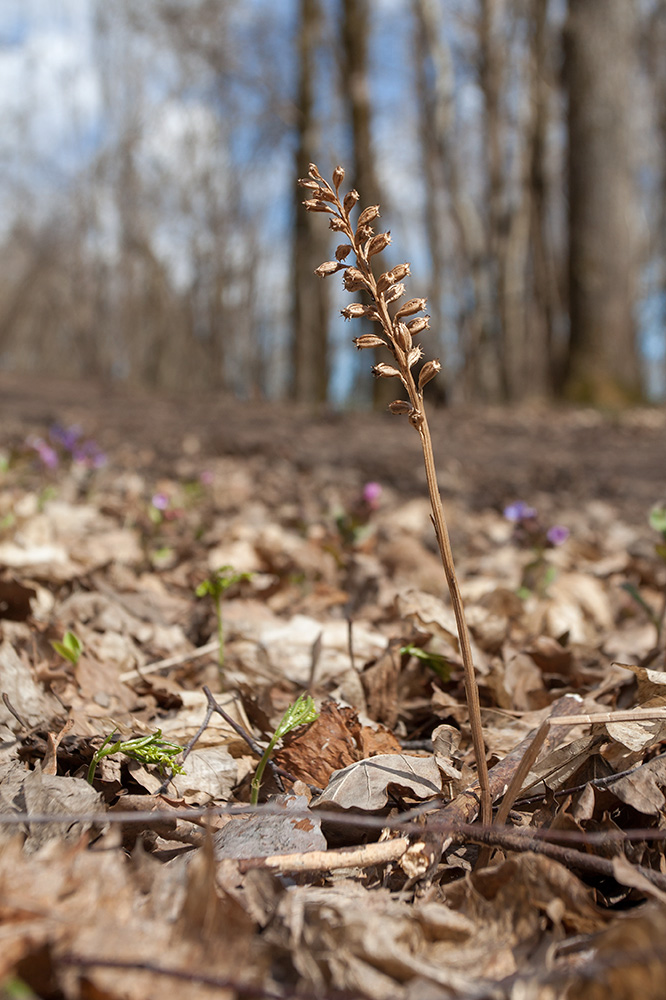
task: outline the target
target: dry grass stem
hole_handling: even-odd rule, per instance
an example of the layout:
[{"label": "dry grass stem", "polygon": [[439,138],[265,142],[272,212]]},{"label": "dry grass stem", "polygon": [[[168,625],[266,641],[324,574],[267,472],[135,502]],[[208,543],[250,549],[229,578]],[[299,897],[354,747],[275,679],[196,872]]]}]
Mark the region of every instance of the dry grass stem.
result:
[{"label": "dry grass stem", "polygon": [[[310,164],[308,177],[298,181],[309,192],[304,204],[306,210],[330,214],[329,227],[348,241],[337,247],[334,260],[324,262],[314,272],[322,278],[343,271],[343,285],[348,292],[365,291],[370,296],[371,304],[351,303],[341,311],[346,318],[368,318],[377,324],[377,334],[365,334],[355,339],[356,346],[361,349],[385,345],[392,356],[392,363],[378,362],[372,369],[377,378],[397,378],[406,392],[408,399],[396,399],[389,407],[393,413],[406,415],[420,435],[433,520],[443,567],[455,616],[464,670],[465,690],[478,777],[481,821],[488,826],[492,821],[492,806],[482,730],[479,695],[468,630],[437,480],[431,437],[424,405],[423,387],[441,371],[441,363],[437,360],[425,361],[415,377],[415,367],[423,357],[422,347],[413,343],[414,336],[428,329],[428,317],[416,315],[425,310],[425,298],[414,298],[399,304],[406,292],[402,279],[410,275],[410,264],[400,264],[376,277],[371,264],[372,258],[380,254],[390,243],[390,232],[375,234],[372,224],[379,216],[379,206],[370,206],[361,211],[354,226],[349,215],[359,201],[359,194],[354,189],[340,199],[340,187],[344,178],[344,169],[338,165],[333,172],[333,187],[324,179],[315,164]],[[346,263],[349,257],[356,263]]]}]

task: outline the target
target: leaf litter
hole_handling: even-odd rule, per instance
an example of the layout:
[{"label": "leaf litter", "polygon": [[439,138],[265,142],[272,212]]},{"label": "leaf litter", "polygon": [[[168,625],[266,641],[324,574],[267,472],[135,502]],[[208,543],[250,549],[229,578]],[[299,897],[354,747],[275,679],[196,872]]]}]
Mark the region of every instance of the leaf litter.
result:
[{"label": "leaf litter", "polygon": [[[666,581],[658,534],[618,487],[615,500],[579,497],[543,487],[525,496],[525,468],[514,470],[528,510],[569,531],[563,544],[539,549],[518,531],[516,487],[498,465],[491,490],[481,470],[445,472],[452,528],[479,676],[491,788],[497,808],[508,794],[503,823],[481,829],[456,627],[432,551],[426,507],[403,486],[396,461],[368,438],[363,462],[353,463],[336,428],[304,431],[300,453],[284,447],[291,415],[251,443],[253,419],[236,423],[226,448],[196,446],[175,422],[128,451],[120,413],[101,445],[106,461],[44,467],[27,438],[49,441],[49,428],[25,413],[5,426],[0,532],[0,989],[64,998],[182,996],[227,995],[384,998],[531,997],[661,996],[666,961],[661,943],[666,922],[665,800],[666,663],[659,617]],[[248,805],[257,764],[286,710],[304,692],[314,697],[319,717],[282,738],[263,773],[258,807]],[[158,730],[165,744],[183,747],[182,770],[116,753],[99,760],[91,785],[85,778],[106,737],[147,746]],[[216,607],[195,595],[203,580],[230,562],[242,577],[223,594],[224,658],[218,663]],[[60,399],[61,424],[94,422]],[[576,431],[576,415],[562,416],[563,435]],[[470,420],[452,442],[465,442]],[[630,421],[617,432],[632,437]]]}]

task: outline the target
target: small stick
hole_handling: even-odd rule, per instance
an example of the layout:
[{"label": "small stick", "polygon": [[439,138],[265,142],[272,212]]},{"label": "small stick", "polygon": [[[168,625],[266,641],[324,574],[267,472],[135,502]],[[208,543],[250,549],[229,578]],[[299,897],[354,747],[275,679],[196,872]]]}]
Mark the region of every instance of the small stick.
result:
[{"label": "small stick", "polygon": [[634,709],[600,713],[584,714],[573,717],[562,716],[548,720],[551,725],[600,724],[606,724],[620,722],[636,722],[656,720],[666,720],[666,707],[638,708]]},{"label": "small stick", "polygon": [[216,640],[205,645],[184,653],[175,655],[147,665],[138,670],[126,671],[120,675],[119,680],[124,683],[129,683],[136,680],[140,680],[146,675],[181,664],[189,660],[194,659],[215,651],[219,648],[219,642]]},{"label": "small stick", "polygon": [[[252,998],[260,997],[269,1000],[284,1000],[284,993],[267,989],[259,984],[243,982],[238,979],[204,973],[191,968],[182,969],[164,966],[146,960],[126,960],[65,954],[59,960],[63,965],[81,968],[105,968],[132,971],[142,971],[175,979],[207,986]],[[314,1000],[314,994],[299,992],[299,996],[306,1000]]]},{"label": "small stick", "polygon": [[356,848],[326,851],[303,852],[256,858],[240,859],[239,869],[242,874],[251,869],[264,868],[284,872],[305,872],[330,871],[342,868],[364,868],[399,860],[409,847],[409,840],[406,836],[391,840],[372,843]]},{"label": "small stick", "polygon": [[63,738],[70,730],[74,724],[74,720],[69,718],[61,729],[56,735],[48,731],[47,738],[47,749],[42,762],[42,773],[49,775],[57,775],[57,752],[60,744]]},{"label": "small stick", "polygon": [[[528,830],[515,831],[509,830],[500,830],[496,827],[482,828],[476,825],[466,827],[465,831],[453,834],[453,839],[466,842],[471,840],[486,846],[493,846],[514,852],[531,852],[545,855],[561,863],[566,867],[607,877],[615,878],[613,861],[584,852],[554,844],[533,836]],[[634,864],[633,868],[653,885],[662,890],[666,890],[666,875]]]},{"label": "small stick", "polygon": [[13,706],[6,692],[2,692],[2,699],[8,710],[19,723],[23,729],[29,731],[31,727],[27,723]]}]

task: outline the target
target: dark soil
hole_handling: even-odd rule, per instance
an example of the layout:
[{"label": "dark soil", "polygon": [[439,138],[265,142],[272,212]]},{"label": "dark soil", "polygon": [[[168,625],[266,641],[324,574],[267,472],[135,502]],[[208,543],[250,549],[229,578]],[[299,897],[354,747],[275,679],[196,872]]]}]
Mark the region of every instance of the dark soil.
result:
[{"label": "dark soil", "polygon": [[[423,495],[424,483],[419,436],[403,417],[363,412],[322,412],[313,415],[297,407],[263,401],[240,402],[224,396],[172,397],[88,382],[71,382],[0,372],[0,414],[4,439],[18,442],[31,432],[47,429],[52,423],[81,424],[86,435],[95,437],[103,448],[122,450],[131,466],[148,465],[173,471],[174,456],[194,451],[202,458],[222,455],[275,457],[276,463],[292,468],[296,476],[316,474],[318,481],[346,479],[378,480],[405,495]],[[647,510],[666,495],[666,409],[644,409],[609,415],[586,409],[469,409],[433,410],[430,417],[442,491],[475,509],[498,508],[516,497],[536,501],[551,509],[599,500],[609,503],[627,523],[644,524]]]}]

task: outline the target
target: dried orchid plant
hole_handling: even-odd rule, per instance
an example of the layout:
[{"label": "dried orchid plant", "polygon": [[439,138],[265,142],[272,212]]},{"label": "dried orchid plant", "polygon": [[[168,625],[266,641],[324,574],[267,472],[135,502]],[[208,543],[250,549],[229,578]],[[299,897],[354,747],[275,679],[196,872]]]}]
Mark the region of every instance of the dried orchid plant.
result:
[{"label": "dried orchid plant", "polygon": [[[406,415],[420,435],[433,520],[444,571],[456,620],[464,674],[465,689],[480,792],[480,814],[483,825],[492,823],[492,806],[482,730],[479,695],[468,630],[437,480],[431,437],[424,404],[424,387],[442,370],[439,360],[425,361],[415,378],[414,369],[424,356],[421,346],[413,343],[413,338],[429,328],[429,318],[424,314],[426,298],[413,298],[399,305],[406,291],[402,280],[410,274],[410,263],[400,264],[376,277],[373,270],[374,258],[386,249],[391,241],[390,232],[375,233],[372,224],[379,216],[379,205],[363,208],[354,226],[350,217],[360,198],[356,190],[349,190],[341,200],[340,188],[344,178],[344,169],[338,165],[332,173],[333,187],[324,179],[315,164],[310,164],[308,177],[299,180],[299,184],[308,191],[308,198],[303,203],[307,211],[330,214],[329,228],[348,240],[337,247],[334,260],[323,262],[314,273],[323,278],[342,271],[344,288],[349,292],[364,291],[370,295],[370,305],[354,301],[341,311],[345,319],[366,318],[376,322],[378,332],[362,334],[353,341],[359,349],[386,347],[392,355],[394,363],[378,362],[372,369],[376,378],[398,378],[409,398],[395,400],[388,406],[392,413]],[[350,256],[356,263],[346,263]]]}]

